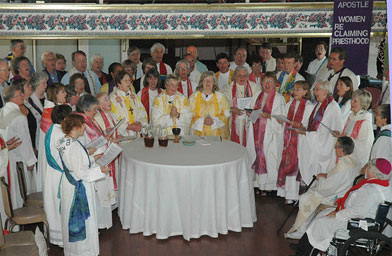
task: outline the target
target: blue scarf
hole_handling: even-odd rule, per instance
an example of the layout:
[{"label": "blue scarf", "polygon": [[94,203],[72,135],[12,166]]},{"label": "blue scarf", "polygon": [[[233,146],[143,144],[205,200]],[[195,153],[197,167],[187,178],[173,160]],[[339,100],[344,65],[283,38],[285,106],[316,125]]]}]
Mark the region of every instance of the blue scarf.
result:
[{"label": "blue scarf", "polygon": [[[86,227],[85,222],[90,216],[89,206],[86,193],[85,187],[82,180],[77,180],[71,175],[69,170],[64,163],[64,162],[60,153],[60,157],[64,168],[64,172],[66,177],[70,184],[75,185],[75,190],[73,200],[71,207],[68,225],[69,231],[69,242],[73,242],[82,241],[86,239]],[[80,142],[76,140],[81,146],[85,151],[89,160],[89,169],[91,166],[91,162],[87,150]]]},{"label": "blue scarf", "polygon": [[[51,136],[54,125],[55,124],[52,124],[45,136],[45,151],[47,162],[51,168],[57,170],[62,173],[58,187],[58,190],[57,197],[60,201],[61,195],[61,184],[64,172],[62,168],[59,166],[57,162],[54,158],[51,152],[50,148],[51,140]],[[61,212],[61,204],[60,202],[59,208],[59,212]]]}]

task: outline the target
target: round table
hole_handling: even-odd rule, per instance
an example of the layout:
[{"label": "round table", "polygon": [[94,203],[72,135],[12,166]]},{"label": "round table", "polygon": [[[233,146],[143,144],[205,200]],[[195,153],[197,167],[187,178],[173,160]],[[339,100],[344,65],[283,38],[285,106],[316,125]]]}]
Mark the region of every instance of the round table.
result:
[{"label": "round table", "polygon": [[180,235],[187,240],[205,235],[216,237],[220,234],[227,234],[228,230],[240,232],[243,227],[252,227],[256,219],[255,203],[252,182],[252,172],[250,168],[246,149],[240,145],[229,141],[205,140],[211,145],[202,145],[198,140],[194,146],[186,146],[181,143],[175,144],[170,140],[167,148],[159,147],[156,139],[153,148],[146,148],[142,139],[138,139],[122,145],[123,151],[120,162],[119,207],[119,214],[123,229],[130,229],[130,233],[142,233],[146,236],[156,234],[157,239],[165,239],[171,236]]}]

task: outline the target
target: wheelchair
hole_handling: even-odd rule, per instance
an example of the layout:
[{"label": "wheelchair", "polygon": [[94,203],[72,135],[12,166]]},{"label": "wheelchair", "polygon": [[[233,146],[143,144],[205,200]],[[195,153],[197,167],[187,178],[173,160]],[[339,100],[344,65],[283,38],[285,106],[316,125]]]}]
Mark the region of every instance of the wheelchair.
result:
[{"label": "wheelchair", "polygon": [[[392,208],[392,203],[385,201],[384,203],[379,205],[375,219],[365,218],[367,219],[353,219],[348,222],[347,231],[338,230],[335,234],[330,247],[327,252],[327,255],[349,256],[372,255],[392,255],[392,237],[389,237],[383,234],[383,232],[387,226],[392,227],[392,220],[387,218],[388,213],[390,208]],[[367,228],[367,231],[363,230]]]}]

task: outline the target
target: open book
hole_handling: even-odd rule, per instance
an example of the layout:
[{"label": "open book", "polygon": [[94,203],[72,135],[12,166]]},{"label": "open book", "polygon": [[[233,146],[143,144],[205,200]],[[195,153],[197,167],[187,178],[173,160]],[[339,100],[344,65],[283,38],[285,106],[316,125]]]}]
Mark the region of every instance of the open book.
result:
[{"label": "open book", "polygon": [[107,149],[105,151],[103,156],[96,161],[97,164],[101,166],[106,166],[112,162],[122,151],[122,148],[115,143],[111,143]]},{"label": "open book", "polygon": [[96,139],[92,141],[85,146],[87,149],[91,148],[95,148],[97,149],[107,144],[108,142],[102,135],[100,136]]}]

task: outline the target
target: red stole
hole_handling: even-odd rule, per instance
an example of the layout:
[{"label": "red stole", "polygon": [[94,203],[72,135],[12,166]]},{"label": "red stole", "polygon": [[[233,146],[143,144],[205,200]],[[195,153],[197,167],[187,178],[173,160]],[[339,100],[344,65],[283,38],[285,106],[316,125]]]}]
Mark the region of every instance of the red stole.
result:
[{"label": "red stole", "polygon": [[[237,133],[235,122],[237,117],[237,115],[232,115],[232,119],[231,126],[232,130],[231,131],[231,141],[238,143],[240,143],[240,139],[238,134]],[[237,86],[235,81],[234,81],[232,89],[233,107],[237,107]],[[252,90],[250,84],[248,80],[247,83],[245,87],[245,97],[249,97],[253,96]],[[246,132],[244,128],[243,139],[243,145],[246,146]]]},{"label": "red stole", "polygon": [[167,71],[165,63],[162,61],[159,63],[159,67],[160,75],[162,75],[166,76],[167,75]]},{"label": "red stole", "polygon": [[[278,178],[277,183],[278,187],[285,187],[286,176],[291,176],[298,175],[298,156],[297,152],[298,140],[298,132],[292,131],[285,129],[284,134],[284,148],[282,153],[282,157],[279,168],[278,173]],[[287,117],[290,121],[294,121],[300,123],[301,123],[305,109],[306,105],[306,99],[301,99],[298,108],[296,112],[295,111],[296,100],[293,100],[290,106],[289,111]],[[286,123],[285,128],[292,126]]]},{"label": "red stole", "polygon": [[[251,72],[249,75],[248,80],[253,82],[256,83],[256,76],[254,72]],[[259,76],[260,82],[260,83],[262,82],[262,78],[263,74],[262,71]]]},{"label": "red stole", "polygon": [[192,94],[193,93],[192,86],[191,82],[189,78],[187,78],[187,85],[188,95],[185,95],[184,94],[182,86],[182,81],[180,81],[180,83],[178,87],[178,91],[181,93],[185,96],[189,98]]},{"label": "red stole", "polygon": [[[358,139],[359,131],[362,125],[365,120],[357,120],[355,124],[352,131],[351,135],[348,135],[354,139]],[[348,125],[349,121],[350,123],[350,118],[349,116],[348,120],[347,120],[343,130],[343,134],[346,134],[346,129]]]},{"label": "red stole", "polygon": [[43,111],[41,119],[40,129],[45,133],[49,130],[50,127],[53,123],[51,119],[51,115],[53,108],[45,108]]},{"label": "red stole", "polygon": [[[107,115],[101,110],[99,110],[99,112],[104,122],[105,128],[105,129],[112,128],[116,125],[116,123],[112,116],[109,113],[108,115],[110,118],[110,122],[109,119],[108,120]],[[117,184],[116,177],[115,172],[116,174],[115,165],[115,160],[109,164],[110,170],[109,175],[113,178],[114,188],[116,190],[118,189]],[[116,139],[118,137],[117,130],[115,131],[115,135]]]},{"label": "red stole", "polygon": [[330,102],[331,102],[335,99],[331,96],[327,96],[327,97],[322,103],[320,107],[317,112],[318,113],[315,113],[317,106],[317,104],[314,108],[310,116],[308,126],[308,131],[317,131],[318,128],[323,117],[325,111]]},{"label": "red stole", "polygon": [[[141,101],[143,105],[144,106],[147,113],[148,121],[150,120],[149,113],[150,106],[149,105],[149,87],[145,87],[142,89],[141,96]],[[158,96],[161,92],[161,90],[159,87],[158,90]]]},{"label": "red stole", "polygon": [[352,191],[354,191],[362,187],[363,185],[368,184],[375,184],[380,185],[385,187],[389,186],[389,182],[388,180],[372,179],[365,179],[361,181],[356,185],[352,187],[345,193],[344,197],[340,198],[338,198],[335,202],[335,204],[337,204],[336,210],[334,211],[339,211],[343,209],[344,209],[344,205],[346,200]]},{"label": "red stole", "polygon": [[[7,176],[9,188],[11,188],[10,172],[10,166],[9,161],[8,159],[7,170]],[[0,137],[0,149],[2,150],[6,148],[6,142],[2,139],[4,138]]]},{"label": "red stole", "polygon": [[[269,119],[259,117],[256,122],[253,126],[254,132],[255,147],[256,153],[256,159],[252,166],[257,174],[263,174],[267,172],[266,162],[263,147],[263,143],[265,132],[266,125]],[[262,111],[265,113],[271,114],[274,100],[276,93],[274,89],[273,92],[269,93]],[[260,109],[264,97],[265,91],[262,91],[257,98],[254,109]]]}]

